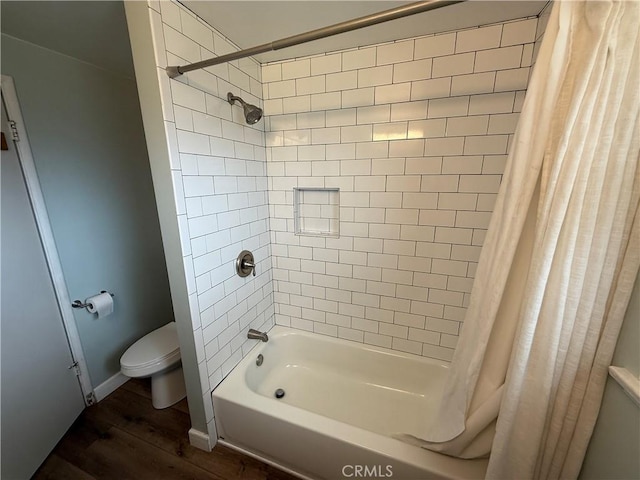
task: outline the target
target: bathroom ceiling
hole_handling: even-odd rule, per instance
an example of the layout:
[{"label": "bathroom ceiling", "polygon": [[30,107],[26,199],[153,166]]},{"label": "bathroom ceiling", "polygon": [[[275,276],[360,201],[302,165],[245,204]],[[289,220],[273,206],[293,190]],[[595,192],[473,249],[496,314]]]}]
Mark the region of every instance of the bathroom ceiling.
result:
[{"label": "bathroom ceiling", "polygon": [[[293,35],[410,3],[405,1],[360,1],[356,0],[340,1],[333,0],[317,1],[219,1],[183,0],[182,3],[240,47],[247,48]],[[492,23],[537,15],[546,4],[548,0],[538,1],[521,0],[517,1],[493,1],[473,0],[432,11],[292,47],[254,56],[261,62],[276,61],[423,35],[467,28]]]},{"label": "bathroom ceiling", "polygon": [[75,58],[133,79],[133,65],[123,1],[16,1],[0,0],[1,16],[1,29],[3,33]]},{"label": "bathroom ceiling", "polygon": [[[16,1],[0,0],[2,32],[74,57],[128,77],[133,77],[133,68],[123,5],[122,1]],[[226,1],[182,0],[185,5],[243,49],[409,3],[405,1],[362,1],[356,0],[294,1]],[[258,61],[269,62],[446,31],[536,15],[542,10],[547,0],[494,1],[473,0],[451,6],[297,46],[257,55]]]}]

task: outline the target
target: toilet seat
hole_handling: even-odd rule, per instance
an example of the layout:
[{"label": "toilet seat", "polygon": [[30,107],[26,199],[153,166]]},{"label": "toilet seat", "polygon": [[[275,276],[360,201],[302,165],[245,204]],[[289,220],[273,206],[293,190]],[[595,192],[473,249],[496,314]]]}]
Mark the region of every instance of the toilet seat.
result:
[{"label": "toilet seat", "polygon": [[137,341],[127,349],[120,359],[121,369],[122,373],[130,377],[142,377],[152,375],[178,363],[180,360],[180,353],[176,327],[176,322],[171,322],[166,325],[149,333]]}]

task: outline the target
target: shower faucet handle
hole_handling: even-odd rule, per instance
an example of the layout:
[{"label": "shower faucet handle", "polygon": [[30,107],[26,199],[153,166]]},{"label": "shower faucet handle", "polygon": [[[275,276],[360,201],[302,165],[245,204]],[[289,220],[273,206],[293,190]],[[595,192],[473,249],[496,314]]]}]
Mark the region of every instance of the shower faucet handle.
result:
[{"label": "shower faucet handle", "polygon": [[243,267],[251,269],[252,271],[253,276],[255,276],[256,275],[255,270],[255,264],[251,262],[247,261],[243,261],[242,264]]},{"label": "shower faucet handle", "polygon": [[236,260],[236,270],[237,274],[241,277],[246,277],[251,273],[256,276],[255,266],[256,267],[254,258],[252,252],[247,250],[243,250],[238,256]]}]

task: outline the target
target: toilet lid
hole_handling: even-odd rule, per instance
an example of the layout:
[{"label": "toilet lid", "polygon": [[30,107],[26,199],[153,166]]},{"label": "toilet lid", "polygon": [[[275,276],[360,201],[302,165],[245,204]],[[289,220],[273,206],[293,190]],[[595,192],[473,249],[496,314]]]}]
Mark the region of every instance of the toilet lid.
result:
[{"label": "toilet lid", "polygon": [[174,354],[179,351],[179,346],[175,321],[171,322],[166,325],[149,333],[134,343],[122,356],[120,362],[123,367],[130,368],[137,368],[142,367],[156,363]]}]

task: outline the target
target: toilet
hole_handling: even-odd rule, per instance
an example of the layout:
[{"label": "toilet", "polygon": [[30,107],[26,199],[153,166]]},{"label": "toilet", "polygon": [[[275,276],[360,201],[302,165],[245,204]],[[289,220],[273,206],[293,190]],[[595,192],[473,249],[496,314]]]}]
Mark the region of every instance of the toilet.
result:
[{"label": "toilet", "polygon": [[145,335],[127,349],[120,359],[121,371],[126,377],[139,378],[151,377],[152,404],[154,408],[159,409],[167,408],[185,398],[186,392],[176,326],[176,322],[171,322]]}]

